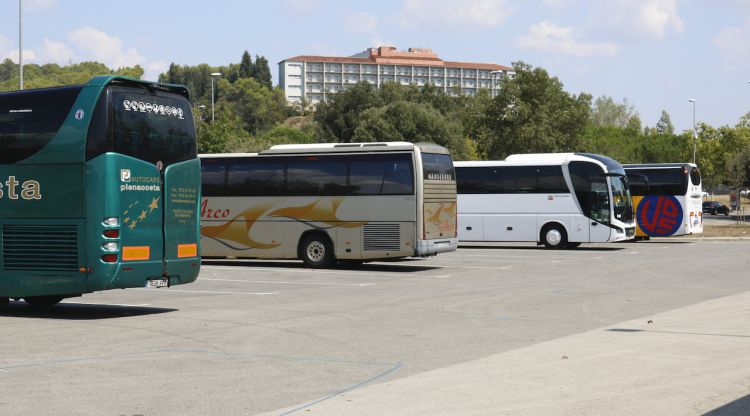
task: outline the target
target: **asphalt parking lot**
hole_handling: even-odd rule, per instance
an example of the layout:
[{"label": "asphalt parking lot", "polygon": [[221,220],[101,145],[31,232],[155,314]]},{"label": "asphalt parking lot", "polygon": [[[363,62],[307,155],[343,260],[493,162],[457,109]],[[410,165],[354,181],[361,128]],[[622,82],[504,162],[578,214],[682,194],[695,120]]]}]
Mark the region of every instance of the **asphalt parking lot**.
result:
[{"label": "asphalt parking lot", "polygon": [[[578,250],[549,251],[527,244],[468,246],[436,257],[329,270],[309,270],[297,262],[206,260],[197,283],[165,289],[134,289],[96,293],[66,301],[47,311],[35,311],[18,302],[0,306],[0,414],[113,415],[383,414],[404,414],[664,414],[725,416],[750,414],[750,369],[740,351],[750,351],[750,309],[738,297],[750,292],[750,240],[654,240],[648,242],[582,245]],[[624,363],[616,351],[622,346],[621,357],[634,356],[644,345],[634,333],[678,333],[671,347],[696,343],[693,357],[683,350],[648,365],[654,376],[619,384],[628,375],[612,370],[591,386],[583,380],[590,368]],[[515,402],[497,401],[503,389],[490,393],[500,371],[511,371],[517,393]],[[649,407],[649,392],[661,393],[661,386],[692,378],[698,381],[670,390],[666,410]],[[711,376],[712,390],[699,383],[701,367],[720,363],[725,378]],[[554,350],[554,364],[521,365],[545,348]],[[573,399],[600,390],[605,409]],[[567,378],[546,379],[560,361],[571,366]],[[552,392],[579,385],[570,394],[533,396],[540,385]],[[678,378],[664,362],[698,372]],[[632,384],[640,395],[620,394]],[[603,357],[603,361],[584,361],[584,356]],[[419,403],[421,407],[401,406],[400,402]]]}]

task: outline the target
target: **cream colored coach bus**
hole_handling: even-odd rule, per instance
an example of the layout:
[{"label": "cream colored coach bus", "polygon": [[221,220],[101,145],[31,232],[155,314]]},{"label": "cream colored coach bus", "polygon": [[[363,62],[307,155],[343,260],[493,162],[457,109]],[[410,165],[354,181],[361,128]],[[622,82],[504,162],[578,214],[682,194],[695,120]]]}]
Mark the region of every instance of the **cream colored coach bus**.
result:
[{"label": "cream colored coach bus", "polygon": [[360,262],[369,260],[432,255],[457,249],[457,217],[455,173],[449,150],[434,144],[397,142],[369,143],[278,145],[257,154],[200,154],[202,168],[201,249],[203,257],[227,257],[277,259],[301,259],[310,267],[330,267],[338,261]]}]

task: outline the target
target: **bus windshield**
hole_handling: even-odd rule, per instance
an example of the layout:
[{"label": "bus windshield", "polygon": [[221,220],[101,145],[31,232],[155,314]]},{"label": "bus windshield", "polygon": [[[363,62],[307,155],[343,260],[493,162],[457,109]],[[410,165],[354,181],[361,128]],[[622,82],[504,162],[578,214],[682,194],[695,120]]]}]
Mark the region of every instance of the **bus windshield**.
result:
[{"label": "bus windshield", "polygon": [[615,218],[621,221],[632,221],[634,213],[633,212],[632,201],[629,186],[626,177],[618,175],[610,177],[611,187],[613,199],[613,209]]},{"label": "bus windshield", "polygon": [[137,90],[114,87],[112,93],[113,119],[113,151],[153,163],[160,161],[165,165],[192,159],[197,157],[195,133],[192,116],[187,100],[180,96],[162,94],[150,95]]}]

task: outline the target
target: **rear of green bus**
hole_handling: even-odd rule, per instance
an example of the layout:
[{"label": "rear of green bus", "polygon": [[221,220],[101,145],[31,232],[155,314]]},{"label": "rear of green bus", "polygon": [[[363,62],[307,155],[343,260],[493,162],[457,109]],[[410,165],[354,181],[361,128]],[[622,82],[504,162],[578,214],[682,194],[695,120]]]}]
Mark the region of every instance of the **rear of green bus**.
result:
[{"label": "rear of green bus", "polygon": [[197,158],[195,130],[185,87],[146,82],[120,77],[97,77],[84,85],[0,94],[0,212],[0,298],[23,298],[29,303],[52,304],[63,298],[101,290],[138,287],[162,287],[193,282],[197,277],[200,265],[198,242],[199,238],[200,164]]}]

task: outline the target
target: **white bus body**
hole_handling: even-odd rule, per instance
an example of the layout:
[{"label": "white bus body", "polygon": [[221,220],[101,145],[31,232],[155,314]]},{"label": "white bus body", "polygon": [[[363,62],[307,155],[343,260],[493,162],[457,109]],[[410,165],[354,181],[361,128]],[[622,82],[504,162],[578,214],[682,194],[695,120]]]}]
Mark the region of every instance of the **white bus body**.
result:
[{"label": "white bus body", "polygon": [[474,161],[454,162],[458,184],[458,229],[459,241],[534,242],[553,248],[574,247],[586,242],[611,242],[632,239],[635,232],[631,199],[624,170],[615,160],[598,155],[575,153],[510,155],[505,161]]},{"label": "white bus body", "polygon": [[336,144],[280,145],[258,154],[201,154],[203,186],[201,242],[202,256],[280,259],[301,259],[312,267],[330,266],[337,260],[359,261],[430,255],[457,250],[455,175],[449,153],[445,148],[432,144],[414,144],[405,142]]}]

